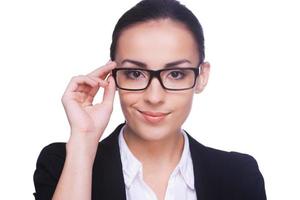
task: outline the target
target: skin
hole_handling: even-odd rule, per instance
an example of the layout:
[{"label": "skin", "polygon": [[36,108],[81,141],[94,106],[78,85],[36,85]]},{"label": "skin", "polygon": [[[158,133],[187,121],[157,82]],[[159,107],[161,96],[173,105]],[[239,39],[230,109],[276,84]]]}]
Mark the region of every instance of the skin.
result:
[{"label": "skin", "polygon": [[[157,79],[153,79],[149,87],[143,91],[131,91],[119,90],[119,94],[122,110],[127,122],[124,131],[124,136],[129,148],[138,159],[142,162],[143,166],[144,180],[155,192],[160,199],[163,200],[169,177],[173,170],[179,162],[183,148],[184,140],[181,131],[181,126],[189,115],[192,105],[193,97],[195,93],[200,93],[204,88],[207,82],[209,71],[209,64],[205,62],[202,66],[202,72],[197,81],[196,85],[193,89],[181,91],[170,91],[164,90]],[[168,63],[173,63],[177,61],[184,60],[182,63],[173,65],[175,67],[196,67],[199,62],[199,54],[197,49],[197,45],[192,35],[186,27],[182,24],[169,19],[163,19],[139,24],[124,30],[119,38],[116,55],[116,61],[119,67],[140,67],[135,62],[140,62],[144,64],[147,69],[156,70],[164,68]],[[147,111],[168,113],[164,120],[157,123],[150,123],[144,120],[139,111]]]},{"label": "skin", "polygon": [[[133,66],[133,63],[123,62],[126,58],[144,63],[146,68],[155,70],[163,68],[166,64],[181,60],[187,61],[173,66],[180,67],[196,67],[199,61],[197,46],[193,36],[184,25],[169,19],[162,19],[134,25],[122,32],[118,42],[115,61],[106,64],[85,75],[74,76],[70,81],[61,99],[64,108],[70,125],[71,134],[66,146],[66,157],[63,169],[52,199],[66,200],[70,199],[77,200],[86,200],[91,199],[92,175],[93,164],[100,139],[109,121],[113,108],[113,104],[116,88],[114,80],[110,75],[112,69],[116,67],[124,67]],[[167,184],[170,174],[179,162],[183,148],[183,136],[180,131],[182,125],[190,113],[194,94],[199,93],[205,88],[208,80],[210,66],[209,63],[203,63],[201,72],[193,89],[177,92],[164,90],[157,79],[153,79],[149,87],[145,91],[133,92],[118,90],[122,109],[127,122],[124,132],[126,142],[132,152],[142,163],[144,180],[152,189],[159,199],[164,199]],[[164,120],[155,124],[144,121],[138,110],[168,113]],[[100,87],[104,88],[103,100],[97,103],[93,102]]]}]

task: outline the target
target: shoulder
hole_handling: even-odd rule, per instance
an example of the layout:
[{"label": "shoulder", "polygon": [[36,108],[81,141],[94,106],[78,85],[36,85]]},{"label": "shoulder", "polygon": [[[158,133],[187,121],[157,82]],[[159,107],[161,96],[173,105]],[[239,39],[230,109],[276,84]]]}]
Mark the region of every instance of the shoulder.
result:
[{"label": "shoulder", "polygon": [[226,168],[224,169],[229,170],[233,170],[245,168],[258,168],[257,162],[256,161],[254,157],[248,154],[234,151],[226,151],[206,146],[200,143],[188,134],[189,140],[191,153],[194,160],[204,162],[208,165],[210,166]]},{"label": "shoulder", "polygon": [[218,175],[220,175],[222,184],[222,193],[225,194],[231,192],[231,193],[227,195],[233,195],[235,198],[239,196],[239,199],[249,199],[264,200],[266,199],[264,179],[262,173],[261,173],[257,162],[255,158],[248,154],[233,151],[229,152],[208,148],[211,153],[218,155],[217,157],[221,158],[222,162],[217,164],[218,168],[213,168],[217,171],[218,170],[222,173]]},{"label": "shoulder", "polygon": [[43,148],[40,153],[37,160],[36,165],[36,170],[34,176],[35,179],[39,179],[41,174],[43,174],[41,172],[46,170],[48,174],[48,178],[51,178],[55,180],[59,178],[60,173],[64,164],[66,153],[66,143],[51,143]]},{"label": "shoulder", "polygon": [[234,185],[239,185],[246,180],[250,181],[252,179],[257,183],[263,182],[263,178],[258,166],[256,159],[251,155],[244,153],[237,152],[233,151],[225,151],[209,147],[205,147],[207,156],[206,159],[207,164],[212,168],[209,169],[219,172],[220,177],[222,177],[223,181],[230,182]]},{"label": "shoulder", "polygon": [[208,188],[212,188],[212,192],[216,190],[216,189],[220,190],[219,194],[232,197],[232,199],[236,199],[237,197],[241,199],[265,199],[265,191],[264,180],[262,175],[259,169],[256,159],[252,156],[248,154],[232,151],[226,151],[213,148],[205,146],[200,143],[191,137],[190,138],[190,148],[195,172],[195,176],[198,176],[199,180],[204,181]]},{"label": "shoulder", "polygon": [[[37,180],[42,177],[38,175],[45,172],[55,180],[59,179],[60,174],[63,168],[66,156],[66,142],[54,142],[44,146],[39,155],[36,164],[36,168],[34,176],[35,180]],[[122,124],[117,127],[117,129],[101,141],[99,142],[95,159],[97,166],[103,164],[104,161],[108,160],[108,161],[115,157],[118,152],[118,141],[117,139],[119,130]]]},{"label": "shoulder", "polygon": [[226,151],[206,146],[200,143],[188,134],[190,146],[191,154],[192,152],[192,157],[197,160],[201,160],[204,161],[210,165],[227,167],[228,168],[234,168],[249,164],[252,166],[257,167],[257,163],[253,156],[249,155],[249,154],[232,151]]},{"label": "shoulder", "polygon": [[36,191],[36,192],[32,194],[34,195],[36,199],[51,199],[60,176],[64,164],[66,152],[65,149],[65,144],[67,143],[53,143],[44,147],[41,151],[38,157],[36,164],[36,169],[35,169],[33,178]]},{"label": "shoulder", "polygon": [[[54,142],[56,143],[51,143],[43,148],[40,153],[37,162],[37,167],[42,164],[42,165],[47,164],[51,167],[51,165],[58,167],[58,170],[64,163],[64,162],[66,155],[66,143],[64,142]],[[103,159],[103,156],[108,157],[106,156],[110,157],[118,152],[118,135],[120,130],[124,124],[125,123],[122,123],[110,134],[105,138],[101,141],[99,141],[96,155],[96,159]],[[100,148],[101,146],[101,150],[100,152]]]},{"label": "shoulder", "polygon": [[60,142],[61,143],[56,142],[58,143],[52,143],[44,147],[41,151],[38,157],[37,162],[37,168],[42,167],[45,165],[49,166],[47,167],[54,170],[56,169],[60,169],[64,163],[65,158],[66,154],[66,143]]},{"label": "shoulder", "polygon": [[220,167],[222,167],[226,170],[232,171],[236,172],[236,170],[240,171],[244,169],[245,168],[251,169],[252,168],[258,168],[257,162],[255,158],[251,155],[244,153],[233,151],[226,151],[205,146],[203,146],[206,155],[205,157],[206,161],[213,165]]},{"label": "shoulder", "polygon": [[64,157],[66,153],[66,143],[64,142],[54,142],[56,143],[52,143],[47,145],[42,149],[39,157],[47,156],[49,155],[61,157]]}]

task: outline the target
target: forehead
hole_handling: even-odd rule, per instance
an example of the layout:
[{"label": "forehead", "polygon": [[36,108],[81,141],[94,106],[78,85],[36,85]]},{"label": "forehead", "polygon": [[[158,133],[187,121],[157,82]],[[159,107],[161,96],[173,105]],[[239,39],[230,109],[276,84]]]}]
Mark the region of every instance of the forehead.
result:
[{"label": "forehead", "polygon": [[120,62],[124,59],[132,59],[141,61],[146,63],[150,65],[159,65],[170,62],[180,59],[186,59],[191,61],[192,63],[197,62],[199,53],[198,55],[197,45],[195,40],[191,32],[187,29],[185,25],[179,22],[169,19],[162,19],[158,20],[153,20],[133,25],[126,29],[122,31],[118,41],[116,52],[116,61]]}]

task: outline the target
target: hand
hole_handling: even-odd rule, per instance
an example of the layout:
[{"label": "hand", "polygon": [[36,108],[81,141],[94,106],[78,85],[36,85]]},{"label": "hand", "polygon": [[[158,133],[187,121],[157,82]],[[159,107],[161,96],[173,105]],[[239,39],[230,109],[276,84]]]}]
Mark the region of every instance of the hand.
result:
[{"label": "hand", "polygon": [[[86,75],[82,75],[73,77],[69,83],[63,95],[61,100],[65,110],[71,129],[71,134],[79,134],[79,138],[86,138],[93,141],[98,143],[109,121],[113,108],[113,104],[116,87],[113,77],[109,74],[112,69],[116,67],[116,62],[108,62],[107,64],[97,69]],[[100,87],[104,87],[103,101],[100,103],[93,105],[93,100],[98,91]]]}]

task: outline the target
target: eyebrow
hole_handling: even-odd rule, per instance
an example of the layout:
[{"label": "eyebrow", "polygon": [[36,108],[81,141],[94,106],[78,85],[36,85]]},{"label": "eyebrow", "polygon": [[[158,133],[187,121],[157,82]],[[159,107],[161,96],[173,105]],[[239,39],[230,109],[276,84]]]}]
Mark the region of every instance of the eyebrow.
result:
[{"label": "eyebrow", "polygon": [[[190,61],[186,59],[181,59],[183,60],[180,60],[172,62],[165,64],[164,68],[169,68],[174,66],[177,65],[184,63],[188,63],[192,64],[191,63]],[[129,59],[125,59],[120,63],[123,64],[127,62],[137,65],[142,68],[147,68],[147,64],[144,63],[139,61]]]}]

